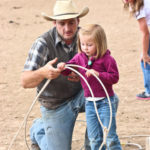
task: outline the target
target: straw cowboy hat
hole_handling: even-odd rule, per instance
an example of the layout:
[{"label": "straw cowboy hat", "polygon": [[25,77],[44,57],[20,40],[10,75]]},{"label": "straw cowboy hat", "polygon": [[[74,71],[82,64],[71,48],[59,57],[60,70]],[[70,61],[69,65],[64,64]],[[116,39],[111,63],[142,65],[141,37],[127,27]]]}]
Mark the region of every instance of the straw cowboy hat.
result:
[{"label": "straw cowboy hat", "polygon": [[80,18],[84,16],[89,12],[89,8],[87,7],[86,7],[80,12],[78,11],[76,6],[75,5],[72,0],[56,0],[56,2],[54,6],[53,13],[53,15],[51,16],[46,15],[48,14],[42,13],[42,15],[44,18],[45,19],[49,21],[59,20],[63,20],[67,19],[76,18],[76,17]]}]

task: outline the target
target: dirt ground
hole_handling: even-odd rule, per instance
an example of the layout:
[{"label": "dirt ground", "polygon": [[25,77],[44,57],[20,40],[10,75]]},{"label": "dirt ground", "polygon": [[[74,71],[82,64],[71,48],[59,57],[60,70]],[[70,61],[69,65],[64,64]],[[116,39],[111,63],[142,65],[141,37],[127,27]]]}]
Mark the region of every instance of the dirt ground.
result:
[{"label": "dirt ground", "polygon": [[[56,1],[52,0],[38,0],[34,1],[28,0],[1,0],[0,3],[0,150],[7,150],[10,143],[22,123],[27,112],[35,97],[35,89],[23,89],[20,84],[20,77],[23,67],[26,58],[30,47],[33,42],[38,36],[46,31],[53,26],[51,22],[45,21],[41,16],[41,12],[45,12],[51,15],[53,3]],[[135,94],[143,91],[143,80],[140,65],[140,52],[142,47],[141,44],[141,34],[138,28],[137,21],[133,18],[129,18],[129,15],[123,11],[123,5],[121,0],[75,0],[78,7],[80,9],[87,5],[90,9],[90,13],[79,21],[81,26],[88,23],[97,23],[102,25],[106,32],[108,40],[108,46],[116,60],[117,61],[120,73],[120,78],[119,83],[114,86],[115,91],[118,95],[120,99],[120,102],[117,115],[117,131],[122,143],[129,142],[139,144],[145,149],[146,140],[146,136],[150,135],[150,120],[149,116],[150,112],[149,105],[150,101],[142,101],[136,100]],[[73,143],[72,150],[79,150],[83,144],[84,135],[86,124],[83,122],[77,121],[73,138]],[[13,145],[11,150],[26,150],[27,148],[24,139],[24,128],[22,128]],[[27,124],[27,139],[29,143],[29,129],[32,122],[35,118],[40,117],[39,106],[38,102],[37,102],[30,113]],[[85,113],[79,115],[78,120],[85,120]],[[137,147],[127,147],[123,149],[137,150]],[[138,137],[131,138],[131,135]]]}]

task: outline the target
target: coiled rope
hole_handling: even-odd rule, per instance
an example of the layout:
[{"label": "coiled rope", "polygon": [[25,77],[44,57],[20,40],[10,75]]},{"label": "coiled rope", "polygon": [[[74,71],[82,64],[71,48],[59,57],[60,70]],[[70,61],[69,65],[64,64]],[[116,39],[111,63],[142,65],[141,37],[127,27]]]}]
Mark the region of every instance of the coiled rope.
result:
[{"label": "coiled rope", "polygon": [[[108,128],[104,126],[103,125],[101,121],[97,110],[96,104],[97,103],[93,100],[95,110],[97,115],[98,120],[103,129],[103,141],[99,149],[100,150],[101,150],[104,145],[106,145],[106,139],[110,129],[112,120],[112,111],[111,102],[109,96],[105,87],[100,79],[93,73],[92,74],[98,81],[103,88],[106,94],[107,99],[108,99],[110,110],[110,119]],[[51,80],[47,80],[46,82],[32,103],[24,118],[24,119],[15,135],[12,140],[8,148],[8,150],[11,150],[11,148],[18,135],[20,131],[23,126],[24,124],[25,126],[25,140],[28,150],[30,150],[30,149],[27,142],[26,137],[26,130],[27,120],[30,113],[34,105],[41,94],[47,86]],[[88,69],[78,65],[68,64],[64,67],[67,68],[73,71],[77,74],[84,80],[88,87],[92,96],[92,97],[94,100],[94,95],[90,86],[87,81],[83,76],[82,74],[81,74],[76,70],[70,67],[76,67],[81,68],[85,70],[89,70]]]}]

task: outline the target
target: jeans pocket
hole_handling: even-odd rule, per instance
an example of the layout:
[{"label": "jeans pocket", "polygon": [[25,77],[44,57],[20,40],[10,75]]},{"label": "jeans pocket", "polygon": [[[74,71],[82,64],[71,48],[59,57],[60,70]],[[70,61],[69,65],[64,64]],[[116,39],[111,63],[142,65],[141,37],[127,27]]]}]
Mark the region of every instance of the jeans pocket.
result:
[{"label": "jeans pocket", "polygon": [[109,107],[109,111],[111,106],[113,116],[115,116],[115,115],[117,111],[118,103],[118,99],[115,98],[115,96],[110,96],[110,103],[108,99],[109,98],[105,98],[103,101],[103,102],[105,106],[105,107]]}]

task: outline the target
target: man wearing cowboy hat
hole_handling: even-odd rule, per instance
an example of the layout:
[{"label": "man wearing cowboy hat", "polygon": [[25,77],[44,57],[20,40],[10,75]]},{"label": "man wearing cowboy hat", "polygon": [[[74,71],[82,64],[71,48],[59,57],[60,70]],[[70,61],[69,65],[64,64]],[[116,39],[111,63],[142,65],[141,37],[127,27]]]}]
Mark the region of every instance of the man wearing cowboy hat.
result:
[{"label": "man wearing cowboy hat", "polygon": [[55,27],[53,28],[39,37],[34,43],[31,48],[27,59],[24,66],[24,70],[22,74],[21,83],[24,88],[32,88],[37,87],[37,92],[39,92],[45,83],[47,79],[50,79],[51,81],[46,88],[42,93],[39,98],[39,102],[41,103],[41,107],[42,119],[35,120],[31,128],[30,133],[32,144],[32,150],[71,150],[72,134],[76,118],[77,118],[78,112],[82,111],[84,104],[84,98],[80,83],[69,81],[72,80],[76,80],[76,75],[72,74],[72,79],[68,80],[67,77],[60,75],[61,70],[57,69],[56,67],[58,63],[63,61],[66,62],[72,58],[77,52],[77,36],[79,21],[79,19],[87,14],[89,10],[86,6],[80,13],[77,9],[75,5],[72,0],[57,0],[54,7],[52,16],[49,16],[43,13],[44,18],[49,21],[53,21]]}]

